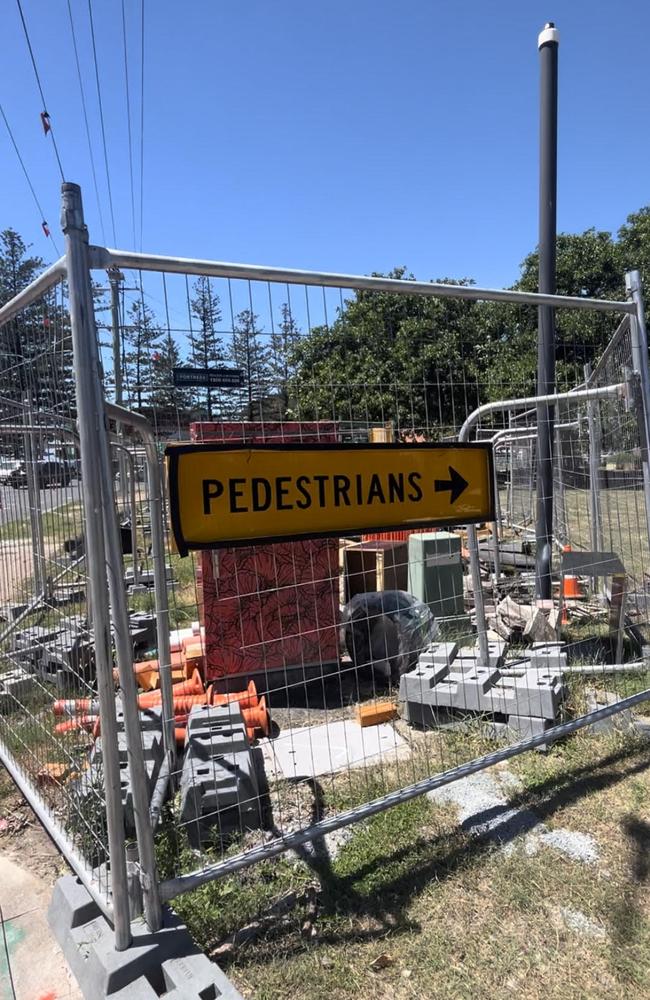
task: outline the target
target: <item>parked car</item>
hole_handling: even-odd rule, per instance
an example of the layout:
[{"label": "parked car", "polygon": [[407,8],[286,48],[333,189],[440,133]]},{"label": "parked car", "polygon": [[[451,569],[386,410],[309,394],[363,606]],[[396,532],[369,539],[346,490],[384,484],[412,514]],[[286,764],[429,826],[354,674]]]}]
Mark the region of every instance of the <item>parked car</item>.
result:
[{"label": "parked car", "polygon": [[[68,462],[58,460],[40,460],[35,463],[36,478],[40,489],[48,488],[56,486],[67,487],[75,476],[75,472],[70,467]],[[5,480],[6,484],[14,488],[27,488],[28,484],[26,463],[21,462],[18,467],[11,472]]]},{"label": "parked car", "polygon": [[22,465],[18,459],[0,458],[0,485],[5,485],[9,476]]}]

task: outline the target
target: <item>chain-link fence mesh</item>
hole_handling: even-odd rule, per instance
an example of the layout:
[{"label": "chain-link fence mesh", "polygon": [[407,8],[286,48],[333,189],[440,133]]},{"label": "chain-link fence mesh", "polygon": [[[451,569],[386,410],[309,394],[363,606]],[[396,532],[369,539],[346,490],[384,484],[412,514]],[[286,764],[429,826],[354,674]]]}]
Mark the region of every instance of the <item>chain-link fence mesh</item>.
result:
[{"label": "chain-link fence mesh", "polygon": [[[159,872],[169,896],[180,890],[174,878],[221,863],[221,872],[272,854],[286,836],[339,816],[358,818],[366,803],[476,759],[480,753],[585,714],[607,699],[645,690],[647,679],[640,657],[648,542],[641,472],[641,442],[628,327],[597,363],[614,331],[616,316],[599,315],[581,341],[579,328],[559,325],[558,387],[566,392],[584,383],[584,364],[595,366],[586,384],[602,389],[602,399],[564,399],[554,407],[554,600],[535,601],[536,409],[504,406],[477,422],[476,438],[494,441],[498,531],[488,523],[479,530],[480,575],[491,645],[489,663],[480,662],[466,528],[406,529],[205,550],[181,557],[155,504],[156,472],[172,442],[235,446],[453,443],[468,415],[480,404],[535,394],[535,313],[530,307],[411,294],[409,287],[390,292],[235,277],[113,270],[113,322],[97,309],[106,396],[147,419],[155,444],[152,454],[147,429],[111,411],[113,466],[143,749],[157,835]],[[64,364],[65,298],[48,320],[59,323],[63,340],[43,336],[42,349],[64,367],[55,384],[15,399],[4,415],[7,458],[33,473],[3,488],[5,543],[25,542],[21,577],[15,548],[4,560],[4,601],[15,606],[4,634],[5,668],[25,671],[30,696],[11,695],[0,721],[3,741],[94,868],[106,854],[92,660],[92,609],[87,606],[81,495],[74,442],[74,398]],[[364,503],[368,509],[389,508],[411,491],[453,488],[450,465],[433,469],[426,483],[397,476],[313,475],[280,484],[260,479],[233,486],[239,508]],[[177,754],[169,781],[162,782],[164,723],[172,721]],[[164,532],[166,588],[156,587],[156,532]],[[127,835],[134,832],[129,768],[124,769],[123,797]],[[175,687],[170,717],[162,710],[161,677],[168,667]],[[563,549],[595,553],[596,564],[576,570]],[[44,468],[60,469],[60,482],[36,489],[33,479]],[[65,697],[70,716],[57,733],[53,704]],[[54,668],[43,666],[68,655],[68,647],[88,655]],[[90,847],[75,827],[93,830]],[[97,806],[97,826],[86,814]]]},{"label": "chain-link fence mesh", "polygon": [[[2,653],[0,672],[0,740],[15,769],[88,872],[95,870],[99,892],[109,895],[104,866],[108,852],[102,771],[98,766],[90,775],[89,762],[97,718],[92,611],[89,605],[79,445],[77,432],[72,347],[66,285],[60,281],[5,325],[1,332],[0,381],[0,638]],[[69,698],[84,700],[87,707],[79,716],[69,710]]]}]

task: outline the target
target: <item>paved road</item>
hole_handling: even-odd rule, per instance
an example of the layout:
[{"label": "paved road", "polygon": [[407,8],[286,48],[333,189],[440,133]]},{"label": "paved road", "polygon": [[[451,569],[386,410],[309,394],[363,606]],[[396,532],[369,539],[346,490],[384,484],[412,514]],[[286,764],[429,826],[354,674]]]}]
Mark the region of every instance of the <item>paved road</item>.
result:
[{"label": "paved road", "polygon": [[[0,486],[0,527],[12,522],[29,520],[29,501],[27,489],[15,489],[10,486]],[[68,503],[81,500],[81,483],[76,481],[66,489],[58,487],[40,490],[40,503],[42,511],[45,512]]]}]

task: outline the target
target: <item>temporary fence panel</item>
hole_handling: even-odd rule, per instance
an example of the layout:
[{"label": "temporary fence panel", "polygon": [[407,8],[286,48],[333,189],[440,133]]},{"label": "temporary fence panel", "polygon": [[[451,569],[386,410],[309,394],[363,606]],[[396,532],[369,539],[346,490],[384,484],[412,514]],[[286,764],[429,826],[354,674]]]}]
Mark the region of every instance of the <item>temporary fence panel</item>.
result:
[{"label": "temporary fence panel", "polygon": [[[648,698],[646,667],[638,652],[647,615],[639,598],[648,561],[647,519],[642,431],[648,408],[631,336],[640,337],[640,316],[633,305],[421,283],[400,278],[368,278],[161,258],[91,247],[88,258],[96,279],[109,267],[115,291],[110,343],[99,345],[113,458],[100,454],[115,647],[123,705],[138,713],[140,733],[121,736],[118,750],[144,761],[152,825],[156,827],[158,874],[138,809],[123,791],[124,826],[138,841],[145,886],[158,883],[164,899],[358,821],[412,796],[564,735]],[[22,628],[94,613],[87,606],[88,571],[74,539],[83,534],[83,479],[63,485],[38,527],[38,510],[57,490],[3,486],[5,542],[24,540],[28,569],[20,580],[37,602],[20,620],[6,622],[5,670],[21,666],[30,677],[29,698],[16,690],[0,720],[3,755],[63,832],[70,832],[88,870],[99,870],[109,848],[100,789],[96,824],[77,803],[97,747],[81,728],[71,736],[54,731],[56,686],[16,641]],[[181,556],[163,470],[165,449],[178,442],[247,453],[270,446],[361,446],[376,450],[378,464],[290,476],[230,478],[228,495],[237,516],[274,507],[297,518],[306,507],[369,510],[367,527],[234,546],[222,543]],[[555,430],[555,588],[552,606],[536,606],[531,531],[535,513],[535,306],[542,302],[596,317],[584,344],[561,324],[559,395],[551,401]],[[34,394],[13,399],[2,441],[34,470],[48,458],[50,424],[74,441],[75,397],[60,379],[59,401]],[[496,506],[481,529],[464,524],[476,486],[464,473],[458,439],[494,441]],[[415,478],[379,463],[388,427],[393,441],[421,455],[424,444],[445,446]],[[94,712],[98,684],[78,667],[64,674],[75,725]],[[454,510],[438,528],[405,509],[426,492]],[[207,507],[223,493],[218,454],[204,500]],[[51,785],[40,788],[40,773],[48,763],[71,764]],[[20,591],[6,561],[5,602],[18,604]],[[75,605],[53,598],[63,584],[80,584]],[[38,634],[48,657],[64,643],[49,632]],[[122,557],[116,560],[111,516],[119,513]],[[91,848],[75,830],[82,815],[92,831]],[[596,553],[591,564],[571,562],[572,552]],[[196,386],[174,373],[189,368],[196,370]],[[156,900],[150,896],[146,917],[156,926]],[[615,333],[622,314],[634,321]]]},{"label": "temporary fence panel", "polygon": [[[525,621],[511,632],[519,641],[490,646],[489,684],[480,694],[468,678],[482,663],[476,659],[475,602],[467,561],[468,532],[462,527],[398,537],[369,530],[353,537],[220,548],[179,556],[168,533],[168,583],[172,673],[180,691],[173,703],[178,750],[177,793],[159,829],[166,898],[366,816],[476,766],[479,753],[519,737],[519,750],[538,744],[550,726],[580,727],[600,706],[600,691],[625,696],[645,687],[645,667],[627,650],[633,673],[609,673],[610,651],[605,640],[592,649],[590,672],[574,673],[589,616],[595,635],[609,634],[609,611],[591,601],[590,579],[581,577],[582,602],[571,599],[565,646],[545,683],[546,703],[539,692],[540,662],[520,645]],[[397,442],[454,441],[469,413],[485,402],[520,396],[533,388],[531,375],[514,377],[506,360],[479,358],[469,330],[483,307],[471,301],[440,299],[404,282],[374,291],[352,277],[345,285],[323,275],[311,281],[267,269],[167,261],[97,250],[94,263],[118,263],[136,292],[124,293],[125,338],[155,330],[148,380],[132,367],[125,376],[125,400],[148,418],[161,448],[177,440],[231,445],[372,442],[389,426]],[[504,404],[479,421],[472,435],[483,440],[506,434],[506,462],[496,461],[506,564],[495,582],[490,528],[479,539],[487,625],[502,627],[501,603],[534,610],[534,555],[529,546],[535,511],[535,403],[526,410]],[[562,400],[555,408],[556,570],[561,546],[585,548],[580,539],[590,523],[588,399],[578,403]],[[242,385],[174,387],[171,371],[181,365],[226,367],[242,372]],[[599,382],[612,422],[626,412],[624,366],[619,359]],[[584,351],[569,343],[562,373],[564,391],[582,387]],[[528,303],[505,305],[497,323],[518,332],[536,322]],[[431,645],[443,659],[433,704],[428,698]],[[613,307],[591,357],[595,363],[620,319]],[[621,556],[620,512],[609,517],[611,548]],[[554,616],[544,614],[536,635],[550,642],[556,638]],[[142,664],[145,683],[155,683],[155,662]],[[154,608],[152,593],[137,598],[142,607]]]},{"label": "temporary fence panel", "polygon": [[[0,583],[2,662],[0,677],[0,737],[3,761],[20,783],[30,786],[31,798],[45,813],[48,828],[93,884],[106,909],[111,912],[107,869],[108,847],[103,769],[97,765],[91,774],[88,764],[98,712],[95,678],[95,647],[86,560],[86,544],[72,344],[67,285],[59,279],[0,329],[0,439],[2,450],[2,478],[0,488]],[[68,710],[71,697],[86,701],[86,711],[75,719]]]}]

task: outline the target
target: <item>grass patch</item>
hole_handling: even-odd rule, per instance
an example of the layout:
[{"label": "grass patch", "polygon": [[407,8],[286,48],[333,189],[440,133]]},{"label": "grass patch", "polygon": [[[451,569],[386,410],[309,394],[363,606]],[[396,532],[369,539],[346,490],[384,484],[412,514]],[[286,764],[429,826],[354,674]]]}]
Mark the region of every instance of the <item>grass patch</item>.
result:
[{"label": "grass patch", "polygon": [[[42,520],[43,528],[43,535],[46,540],[62,540],[79,536],[83,530],[83,508],[81,502],[73,501],[52,508],[43,514]],[[0,541],[13,541],[31,538],[32,532],[31,522],[29,518],[13,520],[0,527]]]},{"label": "grass patch", "polygon": [[[516,807],[532,809],[549,828],[558,826],[594,835],[602,856],[595,865],[580,864],[548,847],[529,857],[520,843],[508,856],[494,846],[472,839],[459,828],[454,809],[418,798],[359,825],[333,862],[306,863],[291,855],[269,861],[176,900],[177,908],[199,942],[209,951],[234,931],[262,917],[263,931],[253,943],[220,960],[244,994],[263,1000],[277,1000],[281,997],[344,1000],[363,994],[374,997],[462,998],[493,997],[552,998],[650,996],[650,905],[646,883],[650,873],[650,747],[631,737],[578,734],[544,755],[530,753],[508,763],[522,783],[511,799]],[[333,783],[326,784],[324,808],[334,812],[357,797]],[[296,905],[268,923],[263,915],[289,895]],[[304,935],[310,911],[310,888],[318,892],[318,913],[313,932]],[[575,930],[566,915],[573,913],[584,919],[587,933]],[[199,860],[168,854],[169,868]]]}]

